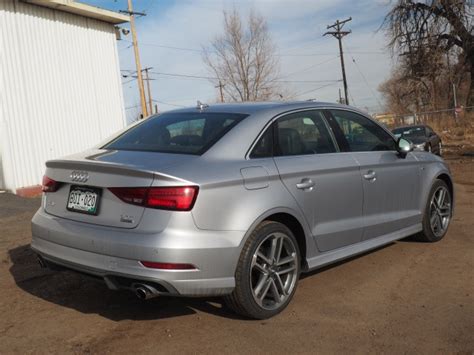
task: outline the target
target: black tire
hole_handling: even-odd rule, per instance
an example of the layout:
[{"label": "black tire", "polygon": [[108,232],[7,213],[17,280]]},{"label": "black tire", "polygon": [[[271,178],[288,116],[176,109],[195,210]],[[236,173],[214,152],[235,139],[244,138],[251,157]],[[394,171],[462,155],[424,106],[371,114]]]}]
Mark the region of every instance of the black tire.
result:
[{"label": "black tire", "polygon": [[[236,313],[249,318],[258,319],[266,319],[274,316],[284,310],[291,300],[296,290],[301,268],[301,259],[298,244],[291,230],[281,223],[270,221],[264,221],[256,227],[249,237],[244,246],[240,256],[235,274],[235,288],[231,294],[224,297],[225,303]],[[262,246],[271,235],[277,233],[281,233],[287,236],[285,243],[290,242],[293,244],[296,255],[296,259],[294,263],[296,267],[296,274],[292,273],[292,287],[291,292],[288,292],[286,300],[274,309],[267,309],[257,303],[253,292],[252,283],[252,261],[258,248]]]},{"label": "black tire", "polygon": [[[452,215],[452,195],[449,188],[445,182],[439,179],[434,182],[429,193],[425,208],[422,225],[423,225],[423,230],[419,234],[415,235],[415,240],[422,242],[437,242],[441,240],[446,235],[449,225],[450,220]],[[434,195],[440,188],[444,188],[449,197],[449,217],[447,222],[447,226],[441,234],[435,234],[432,227],[431,222],[432,211],[431,207],[431,203]]]}]

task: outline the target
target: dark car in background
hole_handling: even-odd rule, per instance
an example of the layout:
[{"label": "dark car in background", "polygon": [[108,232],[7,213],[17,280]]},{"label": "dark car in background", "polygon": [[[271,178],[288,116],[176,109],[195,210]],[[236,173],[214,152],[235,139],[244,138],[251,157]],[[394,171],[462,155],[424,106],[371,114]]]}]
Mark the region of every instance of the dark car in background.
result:
[{"label": "dark car in background", "polygon": [[441,139],[437,133],[430,127],[426,125],[413,125],[411,126],[405,126],[396,128],[392,130],[392,133],[398,138],[402,137],[411,141],[414,146],[414,150],[421,151],[428,151],[441,156],[442,152],[442,144]]}]

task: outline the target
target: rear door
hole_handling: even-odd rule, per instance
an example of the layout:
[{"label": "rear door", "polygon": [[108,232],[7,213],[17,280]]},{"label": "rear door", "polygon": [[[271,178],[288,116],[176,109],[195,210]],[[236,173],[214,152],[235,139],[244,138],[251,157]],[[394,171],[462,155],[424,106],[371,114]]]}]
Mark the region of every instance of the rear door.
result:
[{"label": "rear door", "polygon": [[400,230],[421,221],[421,207],[418,202],[419,184],[419,164],[413,154],[408,154],[405,158],[401,158],[396,150],[396,143],[392,136],[376,123],[360,114],[351,111],[341,110],[329,110],[332,118],[328,119],[334,130],[338,130],[343,134],[339,134],[345,142],[341,143],[352,155],[359,165],[364,194],[364,203],[363,207],[365,222],[363,240],[369,239]]},{"label": "rear door", "polygon": [[289,114],[278,119],[272,126],[275,134],[275,160],[282,182],[294,197],[304,214],[311,228],[312,234],[320,251],[327,251],[355,243],[361,240],[363,230],[362,197],[362,185],[358,164],[350,154],[342,154],[338,152],[338,148],[321,111],[317,110],[308,110]]}]

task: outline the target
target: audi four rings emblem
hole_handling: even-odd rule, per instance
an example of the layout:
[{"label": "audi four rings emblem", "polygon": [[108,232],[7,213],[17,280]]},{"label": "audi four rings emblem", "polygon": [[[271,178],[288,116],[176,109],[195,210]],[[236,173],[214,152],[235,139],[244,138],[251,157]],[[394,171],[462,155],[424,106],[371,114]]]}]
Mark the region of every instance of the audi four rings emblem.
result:
[{"label": "audi four rings emblem", "polygon": [[77,182],[87,182],[87,181],[89,177],[88,173],[85,171],[72,171],[70,175],[71,180]]}]

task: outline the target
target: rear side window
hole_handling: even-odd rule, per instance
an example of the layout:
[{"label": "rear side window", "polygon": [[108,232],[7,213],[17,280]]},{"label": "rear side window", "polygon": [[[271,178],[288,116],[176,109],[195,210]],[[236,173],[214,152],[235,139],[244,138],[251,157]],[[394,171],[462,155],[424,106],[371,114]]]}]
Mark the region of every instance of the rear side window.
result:
[{"label": "rear side window", "polygon": [[205,152],[239,122],[247,116],[243,114],[227,113],[217,113],[198,112],[194,113],[167,113],[149,118],[142,123],[132,128],[114,140],[103,147],[105,149],[160,152],[167,153],[194,154],[199,155]]},{"label": "rear side window", "polygon": [[357,152],[370,151],[387,151],[396,150],[396,144],[392,136],[374,122],[363,116],[350,111],[338,110],[330,110],[343,134],[351,151]]},{"label": "rear side window", "polygon": [[250,158],[261,158],[272,157],[273,155],[273,126],[268,127],[257,143],[252,151],[250,155]]}]

